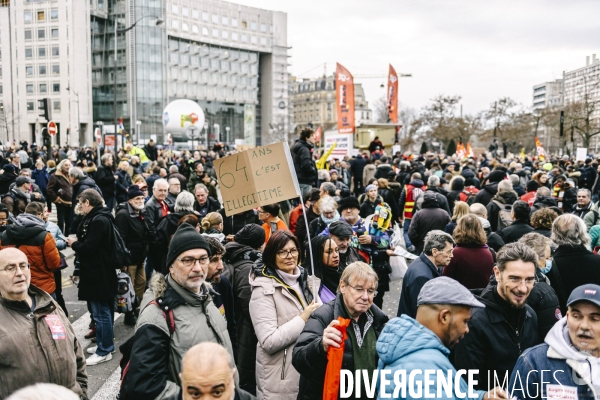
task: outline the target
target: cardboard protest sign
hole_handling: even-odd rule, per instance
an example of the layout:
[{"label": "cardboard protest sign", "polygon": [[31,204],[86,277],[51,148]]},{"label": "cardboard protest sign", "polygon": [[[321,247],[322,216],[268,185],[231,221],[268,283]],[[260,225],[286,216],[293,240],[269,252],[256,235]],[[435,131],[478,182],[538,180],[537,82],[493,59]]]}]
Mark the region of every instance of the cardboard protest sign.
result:
[{"label": "cardboard protest sign", "polygon": [[265,205],[271,204],[290,199],[299,197],[299,187],[293,165],[291,154],[287,143],[282,142],[264,146],[258,147],[223,158],[214,161],[215,168],[225,209],[225,215],[229,216]]}]

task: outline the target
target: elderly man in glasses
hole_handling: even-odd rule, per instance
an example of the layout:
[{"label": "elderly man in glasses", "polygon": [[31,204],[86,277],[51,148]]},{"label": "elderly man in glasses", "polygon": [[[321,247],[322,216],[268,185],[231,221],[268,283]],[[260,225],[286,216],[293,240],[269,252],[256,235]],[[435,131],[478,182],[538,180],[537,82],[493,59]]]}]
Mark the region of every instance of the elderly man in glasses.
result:
[{"label": "elderly man in glasses", "polygon": [[203,237],[191,225],[184,223],[176,231],[169,245],[166,261],[170,273],[165,277],[159,273],[154,274],[150,283],[150,289],[145,294],[140,307],[141,311],[136,327],[128,372],[124,377],[121,389],[120,399],[161,399],[178,394],[181,386],[180,376],[182,357],[190,347],[202,342],[213,342],[222,344],[233,357],[232,345],[227,330],[227,323],[213,302],[206,283],[211,254],[210,246]]},{"label": "elderly man in glasses", "polygon": [[15,248],[7,248],[0,251],[0,326],[0,336],[2,340],[0,353],[0,398],[4,398],[21,388],[40,382],[54,383],[66,387],[79,396],[87,397],[87,378],[85,360],[82,350],[70,322],[56,302],[44,291],[30,284],[31,280],[30,268],[27,257],[23,252]]},{"label": "elderly man in glasses", "polygon": [[[340,348],[342,343],[342,333],[335,327],[339,324],[338,317],[350,319],[350,324],[347,328],[348,337],[344,343],[344,351],[342,369],[367,370],[370,377],[377,366],[378,358],[376,348],[376,341],[389,318],[372,302],[377,292],[378,274],[365,262],[356,262],[347,266],[341,275],[337,298],[321,306],[311,315],[297,341],[293,351],[292,364],[301,375],[298,399],[322,398],[326,370],[328,361],[327,354],[330,347]],[[360,393],[366,393],[363,385]]]}]

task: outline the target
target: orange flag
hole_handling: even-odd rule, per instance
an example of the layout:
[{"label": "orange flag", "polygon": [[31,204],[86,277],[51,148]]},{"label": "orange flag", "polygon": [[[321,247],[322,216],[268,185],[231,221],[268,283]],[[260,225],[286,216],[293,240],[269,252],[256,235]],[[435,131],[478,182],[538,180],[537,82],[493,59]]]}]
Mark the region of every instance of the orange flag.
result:
[{"label": "orange flag", "polygon": [[389,65],[388,82],[387,105],[388,115],[390,119],[393,123],[398,123],[398,109],[397,111],[398,103],[398,77],[392,65]]},{"label": "orange flag", "polygon": [[338,132],[341,134],[353,134],[355,130],[355,110],[354,89],[353,76],[347,69],[338,63],[336,66],[336,90],[337,112],[337,116]]},{"label": "orange flag", "polygon": [[352,320],[338,317],[340,324],[335,326],[343,335],[340,348],[337,348],[330,346],[327,353],[328,364],[327,365],[323,390],[323,400],[337,400],[338,398],[340,383],[340,373],[342,366],[345,344],[345,340],[348,338],[346,330]]}]

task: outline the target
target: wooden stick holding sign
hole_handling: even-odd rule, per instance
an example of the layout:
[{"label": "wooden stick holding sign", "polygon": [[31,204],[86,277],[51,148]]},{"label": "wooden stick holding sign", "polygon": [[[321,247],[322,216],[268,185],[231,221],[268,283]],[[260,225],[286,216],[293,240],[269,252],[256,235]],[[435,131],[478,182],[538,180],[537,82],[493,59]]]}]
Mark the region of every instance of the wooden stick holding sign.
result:
[{"label": "wooden stick holding sign", "polygon": [[[288,144],[283,142],[246,150],[214,161],[215,167],[223,201],[223,205],[226,217],[263,206],[299,197],[302,205],[304,203],[297,179],[292,158]],[[310,236],[308,241],[312,273],[314,277],[314,266]],[[307,232],[309,231],[306,213],[303,213]],[[313,288],[315,294],[318,289]]]}]

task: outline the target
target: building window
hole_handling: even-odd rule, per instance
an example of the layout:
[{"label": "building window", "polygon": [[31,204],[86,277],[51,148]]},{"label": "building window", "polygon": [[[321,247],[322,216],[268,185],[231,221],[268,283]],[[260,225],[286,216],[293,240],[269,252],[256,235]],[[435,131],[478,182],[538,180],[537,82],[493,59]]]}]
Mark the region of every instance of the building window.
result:
[{"label": "building window", "polygon": [[59,93],[60,91],[60,84],[58,83],[53,83],[53,93]]},{"label": "building window", "polygon": [[208,29],[206,27],[202,27],[202,34],[206,36],[210,35],[209,34]]},{"label": "building window", "polygon": [[182,7],[182,16],[187,17],[189,16],[189,9],[186,7]]},{"label": "building window", "polygon": [[243,42],[247,42],[248,40],[248,38],[246,34],[242,34],[241,37],[241,41]]},{"label": "building window", "polygon": [[261,36],[260,41],[261,45],[266,46],[267,43],[266,38],[262,37]]},{"label": "building window", "polygon": [[25,40],[31,40],[32,38],[32,31],[28,29],[24,31],[24,36]]},{"label": "building window", "polygon": [[55,28],[51,29],[51,34],[53,39],[58,39],[59,35],[59,30],[58,28]]},{"label": "building window", "polygon": [[251,22],[251,30],[256,31],[257,29],[257,23],[255,22]]},{"label": "building window", "polygon": [[267,28],[266,24],[261,24],[260,27],[261,32],[265,32],[265,33],[267,32]]},{"label": "building window", "polygon": [[199,29],[197,25],[193,25],[192,28],[192,32],[196,34],[200,33],[199,32]]},{"label": "building window", "polygon": [[47,93],[47,84],[40,84],[39,87],[39,92],[42,93]]},{"label": "building window", "polygon": [[235,41],[238,41],[238,33],[234,32],[232,32],[231,39]]},{"label": "building window", "polygon": [[52,9],[51,12],[51,20],[58,20],[58,10],[56,9]]},{"label": "building window", "polygon": [[193,19],[197,19],[199,18],[199,14],[198,10],[192,9],[192,17]]},{"label": "building window", "polygon": [[214,14],[212,16],[212,23],[217,24],[219,23],[219,19],[218,15]]},{"label": "building window", "polygon": [[104,0],[98,0],[98,7],[99,9],[103,9],[104,7]]},{"label": "building window", "polygon": [[187,23],[182,23],[182,31],[187,31],[185,32],[189,31],[189,28]]},{"label": "building window", "polygon": [[25,58],[27,59],[31,59],[32,57],[32,49],[30,48],[25,48]]},{"label": "building window", "polygon": [[223,39],[227,39],[229,38],[229,34],[228,31],[224,31],[226,30],[222,31],[222,37]]},{"label": "building window", "polygon": [[238,27],[238,19],[234,18],[232,18],[231,23],[232,27]]},{"label": "building window", "polygon": [[38,48],[38,57],[41,58],[45,58],[46,56],[46,47],[44,46]]},{"label": "building window", "polygon": [[221,23],[224,25],[228,25],[228,17],[224,16],[221,19]]},{"label": "building window", "polygon": [[39,75],[46,75],[46,72],[47,70],[45,65],[40,65],[39,68]]},{"label": "building window", "polygon": [[45,39],[45,29],[39,29],[38,32],[38,39],[42,40]]},{"label": "building window", "polygon": [[43,11],[38,11],[37,14],[37,21],[44,21],[45,19],[45,12]]},{"label": "building window", "polygon": [[53,104],[53,111],[60,111],[61,109],[61,102],[59,101],[54,101]]},{"label": "building window", "polygon": [[34,93],[33,84],[27,84],[26,87],[26,93],[28,94],[32,94]]},{"label": "building window", "polygon": [[59,56],[59,47],[57,46],[53,46],[52,49],[52,56]]},{"label": "building window", "polygon": [[205,21],[209,21],[209,14],[206,12],[202,12],[202,20]]},{"label": "building window", "polygon": [[175,14],[179,14],[179,6],[177,5],[172,5],[172,13]]},{"label": "building window", "polygon": [[31,111],[30,112],[34,111],[34,102],[27,102],[27,111]]},{"label": "building window", "polygon": [[174,29],[178,29],[179,27],[179,21],[175,20],[172,20],[172,28]]},{"label": "building window", "polygon": [[247,22],[246,21],[242,21],[242,28],[247,28]]},{"label": "building window", "polygon": [[252,37],[251,35],[251,43],[256,44],[257,44],[257,37],[253,35]]},{"label": "building window", "polygon": [[52,74],[55,75],[55,76],[60,74],[60,66],[58,65],[53,65],[52,68]]},{"label": "building window", "polygon": [[24,22],[26,23],[30,23],[32,20],[32,12],[30,11],[25,11],[24,14]]},{"label": "building window", "polygon": [[26,66],[26,76],[33,76],[33,66]]},{"label": "building window", "polygon": [[213,29],[212,32],[212,36],[216,38],[220,37],[219,36],[219,31],[217,29]]}]

